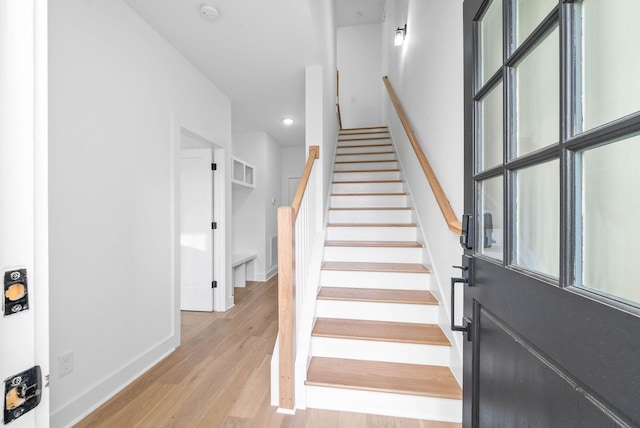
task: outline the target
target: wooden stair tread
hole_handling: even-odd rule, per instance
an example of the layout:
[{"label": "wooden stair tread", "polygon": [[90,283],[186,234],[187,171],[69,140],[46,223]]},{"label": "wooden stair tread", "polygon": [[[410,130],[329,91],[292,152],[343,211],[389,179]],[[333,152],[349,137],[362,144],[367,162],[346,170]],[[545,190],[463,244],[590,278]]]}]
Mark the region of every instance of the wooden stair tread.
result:
[{"label": "wooden stair tread", "polygon": [[333,170],[334,174],[337,173],[367,173],[386,172],[398,172],[401,170],[397,169],[374,169],[372,170]]},{"label": "wooden stair tread", "polygon": [[389,143],[383,143],[381,144],[377,144],[357,145],[337,145],[337,149],[344,148],[356,148],[375,147],[388,147],[393,145]]},{"label": "wooden stair tread", "polygon": [[330,207],[327,209],[332,210],[412,210],[412,208],[410,207],[345,207]]},{"label": "wooden stair tread", "polygon": [[400,196],[406,195],[409,193],[403,192],[388,192],[386,193],[331,193],[330,196]]},{"label": "wooden stair tread", "polygon": [[366,180],[344,181],[332,181],[332,184],[351,184],[372,183],[402,183],[403,181],[404,180]]},{"label": "wooden stair tread", "polygon": [[386,272],[419,273],[430,273],[429,269],[422,264],[416,263],[391,263],[369,262],[347,262],[325,261],[322,266],[323,270],[359,271]]},{"label": "wooden stair tread", "polygon": [[[388,136],[386,137],[377,137],[357,138],[340,138],[339,137],[338,142],[351,141],[358,141],[379,140],[388,140],[391,138]],[[344,137],[348,135],[346,135],[341,135],[341,137]]]},{"label": "wooden stair tread", "polygon": [[308,370],[305,384],[310,385],[407,394],[452,399],[462,399],[462,390],[448,367],[368,361],[318,357],[313,357]]},{"label": "wooden stair tread", "polygon": [[[396,162],[398,161],[394,159],[392,160],[361,160],[355,161],[357,160],[351,161],[337,161],[334,163],[339,164],[351,164],[368,163],[389,162]],[[335,171],[334,169],[334,172],[343,172],[339,170]]]},{"label": "wooden stair tread", "polygon": [[312,336],[319,337],[325,337],[347,339],[368,340],[403,343],[423,344],[443,346],[451,346],[449,341],[439,326],[435,324],[428,324],[393,322],[384,321],[326,318],[318,318],[312,332]]},{"label": "wooden stair tread", "polygon": [[350,153],[337,153],[336,156],[351,156],[370,155],[391,154],[395,154],[395,152],[393,151],[388,151],[380,152],[382,151],[378,152],[370,152]]},{"label": "wooden stair tread", "polygon": [[357,288],[339,287],[329,287],[323,286],[317,296],[318,300],[335,300],[358,301],[389,303],[417,304],[434,305],[438,305],[438,301],[429,291],[423,290],[404,290],[382,289]]},{"label": "wooden stair tread", "polygon": [[329,223],[326,227],[416,227],[416,223]]},{"label": "wooden stair tread", "polygon": [[325,246],[336,247],[382,247],[405,248],[421,248],[423,247],[422,243],[414,241],[344,241],[330,240],[325,242]]}]

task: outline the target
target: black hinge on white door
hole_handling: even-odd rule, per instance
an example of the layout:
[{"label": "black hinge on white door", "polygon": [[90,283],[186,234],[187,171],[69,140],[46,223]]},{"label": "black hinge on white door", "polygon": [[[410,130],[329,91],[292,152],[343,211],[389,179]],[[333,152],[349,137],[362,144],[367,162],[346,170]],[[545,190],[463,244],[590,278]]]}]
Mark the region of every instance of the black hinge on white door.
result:
[{"label": "black hinge on white door", "polygon": [[212,171],[216,171],[217,169],[217,164],[215,163],[211,163],[211,169]]},{"label": "black hinge on white door", "polygon": [[217,281],[212,281],[212,288],[217,288]]},{"label": "black hinge on white door", "polygon": [[216,228],[217,230],[217,222],[212,222],[211,225],[211,229],[215,230]]}]

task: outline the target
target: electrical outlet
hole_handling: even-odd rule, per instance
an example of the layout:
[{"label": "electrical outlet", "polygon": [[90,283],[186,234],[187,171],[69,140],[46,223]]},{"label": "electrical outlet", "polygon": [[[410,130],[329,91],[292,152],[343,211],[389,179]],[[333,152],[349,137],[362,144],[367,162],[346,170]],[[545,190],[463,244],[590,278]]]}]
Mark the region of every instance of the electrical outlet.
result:
[{"label": "electrical outlet", "polygon": [[62,355],[58,356],[58,378],[61,378],[66,375],[73,371],[74,363],[74,358],[73,351],[70,351]]}]

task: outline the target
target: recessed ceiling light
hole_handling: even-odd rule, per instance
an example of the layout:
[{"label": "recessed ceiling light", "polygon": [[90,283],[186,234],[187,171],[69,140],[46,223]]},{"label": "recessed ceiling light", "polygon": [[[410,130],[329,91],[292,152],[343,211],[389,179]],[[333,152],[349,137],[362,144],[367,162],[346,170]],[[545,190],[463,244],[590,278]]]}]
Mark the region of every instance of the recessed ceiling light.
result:
[{"label": "recessed ceiling light", "polygon": [[289,126],[293,124],[294,122],[295,121],[291,118],[283,118],[282,121],[283,124]]}]

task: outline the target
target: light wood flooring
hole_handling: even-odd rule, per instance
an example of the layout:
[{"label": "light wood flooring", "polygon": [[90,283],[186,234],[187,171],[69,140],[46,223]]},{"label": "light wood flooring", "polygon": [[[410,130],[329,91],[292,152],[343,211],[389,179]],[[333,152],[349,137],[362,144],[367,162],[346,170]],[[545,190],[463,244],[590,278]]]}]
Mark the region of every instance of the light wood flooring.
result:
[{"label": "light wood flooring", "polygon": [[461,425],[381,416],[312,409],[300,410],[293,416],[276,413],[276,408],[270,406],[270,361],[277,330],[277,278],[264,283],[250,281],[245,289],[235,288],[236,307],[224,313],[182,312],[182,344],[177,350],[84,419],[75,427],[147,427],[151,428],[168,427],[188,428],[192,427],[283,428],[373,428],[377,427],[416,428],[453,428]]}]

